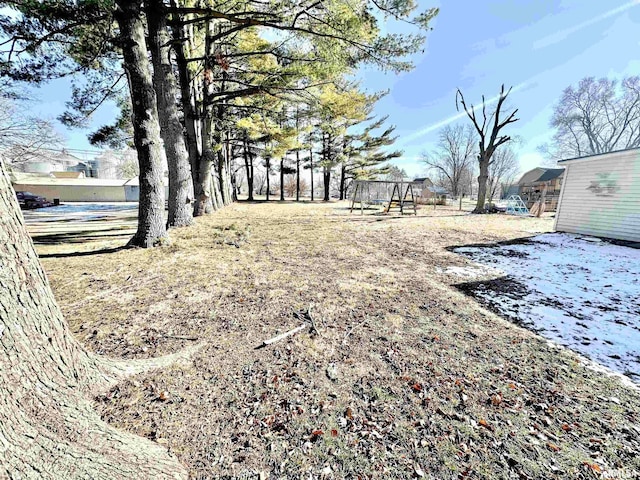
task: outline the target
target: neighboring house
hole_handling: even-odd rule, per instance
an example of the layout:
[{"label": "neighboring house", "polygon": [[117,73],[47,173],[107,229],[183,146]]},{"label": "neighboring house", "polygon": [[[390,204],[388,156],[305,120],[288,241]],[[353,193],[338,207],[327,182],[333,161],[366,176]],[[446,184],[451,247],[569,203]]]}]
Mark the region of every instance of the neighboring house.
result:
[{"label": "neighboring house", "polygon": [[545,194],[545,210],[552,211],[556,210],[560,194],[565,168],[550,168],[538,167],[525,173],[518,182],[518,193],[529,209]]},{"label": "neighboring house", "polygon": [[418,197],[418,203],[426,203],[433,199],[434,194],[433,190],[434,186],[433,182],[427,177],[419,177],[412,180],[411,182],[414,186],[415,195]]},{"label": "neighboring house", "polygon": [[560,231],[636,242],[640,242],[640,149],[629,149],[609,153],[564,160],[559,163],[566,167],[563,185],[555,221],[555,230]]},{"label": "neighboring house", "polygon": [[426,189],[427,188],[433,186],[433,182],[427,177],[418,177],[413,180],[414,183],[419,183],[423,186],[422,187]]},{"label": "neighboring house", "polygon": [[[13,173],[12,183],[16,191],[27,191],[46,198],[51,201],[70,202],[137,202],[139,197],[139,182],[137,177],[129,180],[115,179],[77,178],[60,178],[30,174]],[[165,185],[165,198],[168,198],[168,186]]]}]

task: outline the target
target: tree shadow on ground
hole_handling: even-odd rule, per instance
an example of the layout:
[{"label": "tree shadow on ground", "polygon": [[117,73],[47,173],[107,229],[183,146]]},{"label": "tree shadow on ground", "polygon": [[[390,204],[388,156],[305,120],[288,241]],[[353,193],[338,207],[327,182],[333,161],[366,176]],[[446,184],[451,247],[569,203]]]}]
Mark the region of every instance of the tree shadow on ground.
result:
[{"label": "tree shadow on ground", "polygon": [[136,247],[131,247],[127,245],[122,245],[122,246],[110,248],[101,249],[85,251],[59,253],[45,254],[39,255],[39,258],[63,258],[82,257],[96,255],[116,253],[120,251]]}]

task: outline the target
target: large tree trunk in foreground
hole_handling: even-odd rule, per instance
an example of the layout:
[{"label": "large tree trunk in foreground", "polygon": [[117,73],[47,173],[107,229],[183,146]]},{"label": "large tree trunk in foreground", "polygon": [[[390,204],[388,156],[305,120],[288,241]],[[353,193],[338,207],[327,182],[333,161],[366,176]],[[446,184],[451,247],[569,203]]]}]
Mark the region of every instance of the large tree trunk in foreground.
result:
[{"label": "large tree trunk in foreground", "polygon": [[140,168],[139,183],[140,189],[137,232],[129,243],[133,245],[148,248],[156,245],[167,237],[164,215],[164,194],[162,156],[162,149],[155,93],[151,76],[146,47],[144,26],[140,6],[137,2],[118,0],[114,16],[120,28],[120,40],[123,51],[125,70],[127,74],[132,103],[132,121],[134,132],[134,140]]},{"label": "large tree trunk in foreground", "polygon": [[176,81],[170,60],[170,38],[168,33],[163,0],[146,0],[146,7],[149,38],[154,74],[153,81],[156,92],[161,136],[164,142],[169,172],[169,190],[167,226],[181,227],[190,225],[193,220],[193,208],[191,204],[193,197],[193,187],[189,157],[177,108],[177,92]]},{"label": "large tree trunk in foreground", "polygon": [[0,478],[20,479],[81,479],[104,480],[141,478],[187,478],[186,470],[159,445],[147,440],[115,429],[102,421],[92,408],[91,400],[99,390],[108,388],[122,372],[114,362],[88,354],[74,339],[66,326],[29,237],[4,165],[0,158],[0,452]]}]

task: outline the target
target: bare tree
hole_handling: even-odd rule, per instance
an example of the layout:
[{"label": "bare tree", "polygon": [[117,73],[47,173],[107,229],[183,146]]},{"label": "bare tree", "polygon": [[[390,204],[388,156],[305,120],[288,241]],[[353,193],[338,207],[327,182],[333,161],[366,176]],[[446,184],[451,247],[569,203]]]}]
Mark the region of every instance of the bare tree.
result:
[{"label": "bare tree", "polygon": [[41,148],[61,148],[63,143],[60,135],[55,129],[51,121],[30,114],[28,108],[21,99],[23,97],[13,97],[3,96],[0,90],[0,148],[5,158],[11,165],[18,166],[42,155]]},{"label": "bare tree", "polygon": [[117,170],[119,178],[130,179],[139,176],[139,167],[137,158],[137,154],[135,150],[128,150],[123,152],[119,159],[117,163]]},{"label": "bare tree", "polygon": [[624,78],[620,83],[616,80],[603,78],[598,80],[592,77],[583,78],[576,87],[570,86],[566,88],[554,110],[550,125],[556,130],[551,143],[542,146],[540,150],[555,160],[609,152],[622,149],[640,147],[640,76]]},{"label": "bare tree", "polygon": [[479,166],[478,187],[478,196],[476,206],[473,213],[483,213],[485,209],[485,202],[487,190],[487,182],[489,175],[489,169],[493,155],[498,147],[510,141],[512,137],[505,135],[500,135],[500,131],[509,124],[519,120],[514,117],[518,110],[514,110],[501,120],[500,115],[505,101],[511,90],[506,91],[503,83],[494,112],[487,113],[487,103],[483,94],[482,99],[482,122],[476,117],[476,108],[471,103],[468,107],[462,93],[458,88],[456,95],[456,106],[458,110],[462,107],[473,124],[479,136],[479,143],[478,162]]},{"label": "bare tree", "polygon": [[254,174],[253,183],[254,193],[258,193],[257,194],[262,196],[265,190],[267,177],[266,173],[261,170],[256,170]]},{"label": "bare tree", "polygon": [[493,159],[489,168],[489,174],[487,186],[488,201],[491,202],[501,193],[502,186],[514,183],[516,177],[520,170],[519,162],[513,149],[508,146],[503,146],[494,153]]},{"label": "bare tree", "polygon": [[386,172],[383,176],[383,179],[389,181],[399,181],[407,177],[407,174],[405,170],[401,168],[390,164],[385,167]]},{"label": "bare tree", "polygon": [[465,126],[459,125],[452,126],[448,125],[441,130],[436,151],[423,154],[423,161],[431,170],[435,170],[438,175],[442,177],[446,186],[454,197],[456,197],[463,191],[462,184],[466,172],[473,161],[476,138],[475,130],[469,125]]},{"label": "bare tree", "polygon": [[309,185],[307,181],[303,178],[299,178],[296,176],[289,176],[285,179],[284,190],[287,197],[293,197],[297,194],[304,196],[305,192],[309,189]]}]

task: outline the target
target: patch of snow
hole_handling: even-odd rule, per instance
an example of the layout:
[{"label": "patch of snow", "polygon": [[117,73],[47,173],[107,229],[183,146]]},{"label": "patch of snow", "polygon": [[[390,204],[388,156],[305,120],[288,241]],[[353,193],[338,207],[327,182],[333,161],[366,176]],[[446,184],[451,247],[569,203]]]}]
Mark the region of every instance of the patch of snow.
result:
[{"label": "patch of snow", "polygon": [[474,288],[472,294],[498,312],[538,332],[543,336],[568,347],[615,371],[625,374],[640,383],[640,250],[613,244],[598,239],[567,234],[551,233],[536,236],[522,243],[481,247],[463,247],[453,250],[479,264],[502,271],[504,276],[498,283],[487,282]]},{"label": "patch of snow", "polygon": [[470,279],[475,279],[488,276],[489,275],[494,275],[498,273],[495,269],[490,268],[483,266],[479,265],[474,267],[472,266],[450,266],[443,270],[439,268],[436,270],[440,273],[442,273],[464,277]]}]

